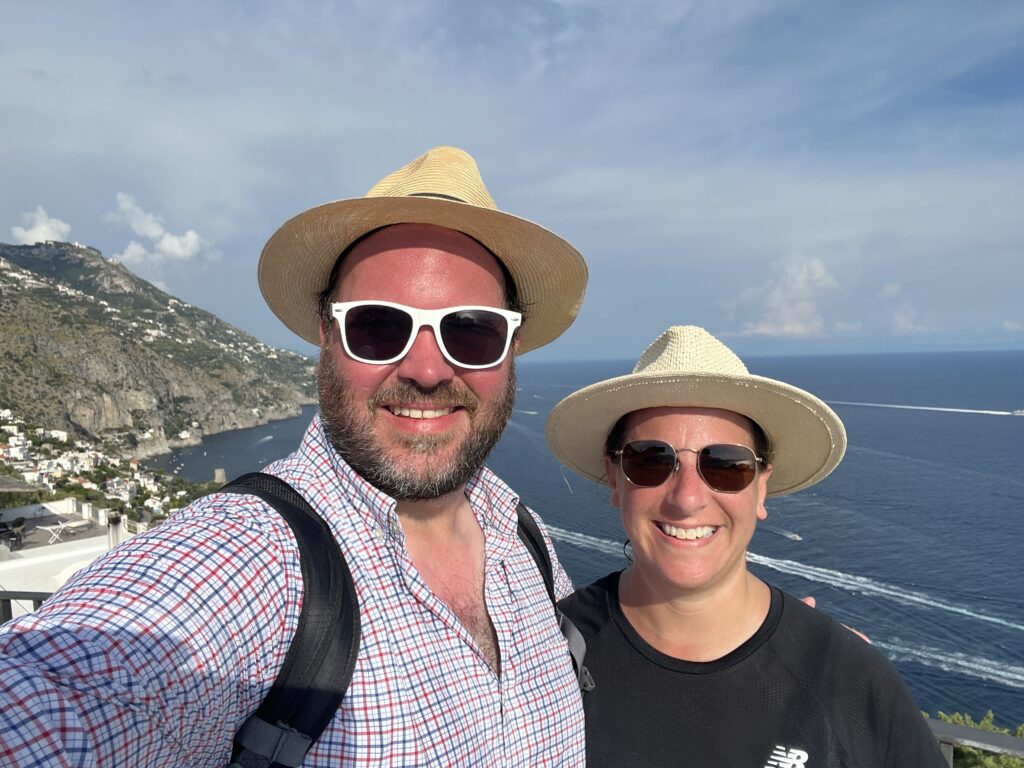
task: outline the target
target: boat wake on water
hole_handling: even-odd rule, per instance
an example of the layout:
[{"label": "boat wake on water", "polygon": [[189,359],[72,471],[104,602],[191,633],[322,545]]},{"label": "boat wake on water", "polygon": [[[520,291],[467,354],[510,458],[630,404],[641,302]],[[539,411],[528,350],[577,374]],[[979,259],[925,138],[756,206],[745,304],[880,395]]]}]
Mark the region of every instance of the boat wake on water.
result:
[{"label": "boat wake on water", "polygon": [[908,661],[920,663],[947,672],[962,674],[1018,689],[1024,689],[1024,668],[999,661],[958,653],[949,653],[936,648],[907,646],[897,642],[891,643],[877,641],[872,643],[887,652],[888,657],[896,661]]},{"label": "boat wake on water", "polygon": [[875,403],[829,400],[829,405],[837,405],[908,410],[970,414],[1004,416],[1024,416],[1024,409],[1004,410],[970,409],[946,407]]},{"label": "boat wake on water", "polygon": [[[962,615],[975,620],[996,624],[1013,630],[1024,631],[1024,625],[981,613],[937,599],[924,593],[882,583],[868,578],[786,560],[774,559],[748,552],[748,558],[752,563],[856,593],[887,598],[903,604],[915,604]],[[884,651],[893,661],[910,661],[947,672],[956,673],[1018,689],[1024,689],[1024,668],[1003,662],[926,646],[908,646],[896,638],[890,642],[872,640],[873,644]],[[548,525],[547,530],[553,540],[610,555],[622,556],[622,543]]]},{"label": "boat wake on water", "polygon": [[[873,579],[789,560],[772,558],[748,552],[748,559],[750,563],[831,586],[848,592],[889,599],[904,605],[912,604],[967,617],[974,620],[993,624],[1024,633],[1024,624],[979,612],[924,593],[880,582]],[[555,527],[548,526],[549,533],[554,540],[612,555],[621,555],[622,545],[613,541]]]},{"label": "boat wake on water", "polygon": [[547,530],[552,539],[556,541],[562,541],[580,547],[618,556],[622,554],[622,544],[606,539],[591,536],[582,533],[571,531],[548,525]]},{"label": "boat wake on water", "polygon": [[779,535],[794,541],[802,541],[803,537],[797,533],[780,528],[762,524],[761,529],[774,534]]},{"label": "boat wake on water", "polygon": [[784,573],[798,576],[847,591],[865,595],[887,598],[902,604],[914,604],[967,617],[975,620],[994,624],[1007,628],[1024,632],[1024,624],[1019,623],[975,611],[923,593],[876,581],[870,578],[805,564],[789,560],[771,558],[748,552],[748,561],[752,563]]}]

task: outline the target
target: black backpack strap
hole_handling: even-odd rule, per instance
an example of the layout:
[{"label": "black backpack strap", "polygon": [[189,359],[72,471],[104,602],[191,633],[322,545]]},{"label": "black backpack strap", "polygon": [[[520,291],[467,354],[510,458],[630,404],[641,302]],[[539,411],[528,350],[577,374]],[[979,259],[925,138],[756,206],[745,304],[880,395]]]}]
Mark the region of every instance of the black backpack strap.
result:
[{"label": "black backpack strap", "polygon": [[358,651],[360,632],[359,610],[354,583],[339,546],[326,522],[295,489],[277,477],[262,473],[252,473],[241,476],[219,490],[225,492],[257,496],[276,509],[293,531],[299,548],[303,595],[296,633],[288,650],[282,667],[270,691],[258,709],[237,731],[230,768],[271,768],[300,766],[309,748],[315,743],[338,710],[351,679]]},{"label": "black backpack strap", "polygon": [[518,520],[517,531],[519,537],[536,563],[542,575],[549,597],[553,603],[557,602],[554,590],[554,581],[553,570],[548,551],[542,534],[536,521],[524,505],[520,502],[516,508]]},{"label": "black backpack strap", "polygon": [[557,600],[555,595],[553,570],[548,550],[542,534],[535,520],[521,501],[517,506],[517,515],[518,519],[517,532],[519,537],[536,563],[543,577],[548,594],[554,608],[560,629],[567,642],[574,669],[581,691],[586,692],[593,690],[595,686],[592,676],[584,664],[586,644],[582,635],[572,622],[557,606]]}]

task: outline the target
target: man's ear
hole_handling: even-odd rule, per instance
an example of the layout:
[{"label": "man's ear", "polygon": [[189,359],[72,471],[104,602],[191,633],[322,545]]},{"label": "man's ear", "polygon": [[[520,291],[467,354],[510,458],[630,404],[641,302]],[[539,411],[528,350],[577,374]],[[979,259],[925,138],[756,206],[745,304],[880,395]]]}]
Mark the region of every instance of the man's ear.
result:
[{"label": "man's ear", "polygon": [[330,321],[322,317],[319,319],[319,334],[320,344],[322,348],[328,340],[329,342],[331,330]]}]

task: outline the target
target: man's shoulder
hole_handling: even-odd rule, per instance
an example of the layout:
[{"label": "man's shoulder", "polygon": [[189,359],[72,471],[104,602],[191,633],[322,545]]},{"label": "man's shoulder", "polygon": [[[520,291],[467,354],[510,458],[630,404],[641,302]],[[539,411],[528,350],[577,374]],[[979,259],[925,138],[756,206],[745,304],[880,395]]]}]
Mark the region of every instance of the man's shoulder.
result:
[{"label": "man's shoulder", "polygon": [[174,512],[161,524],[123,542],[114,552],[146,551],[148,557],[177,558],[193,558],[216,557],[228,562],[242,562],[251,557],[268,557],[277,562],[297,557],[294,539],[286,523],[271,506],[256,496],[222,492],[218,491],[195,500],[187,506]]},{"label": "man's shoulder", "polygon": [[[274,506],[243,486],[236,486],[231,490],[223,490],[234,483],[238,478],[234,478],[220,489],[197,499],[188,506],[174,513],[170,520],[200,522],[211,518],[237,525],[277,531],[287,527]],[[326,519],[337,514],[346,496],[343,488],[339,489],[338,482],[327,482],[322,472],[294,455],[273,463],[264,469],[263,473],[277,478],[288,485],[319,514]]]},{"label": "man's shoulder", "polygon": [[198,522],[211,519],[220,520],[234,524],[262,526],[266,520],[273,518],[276,514],[271,506],[257,495],[240,491],[227,491],[219,489],[195,500],[187,506],[175,512],[168,518],[168,522],[182,522],[187,521]]}]

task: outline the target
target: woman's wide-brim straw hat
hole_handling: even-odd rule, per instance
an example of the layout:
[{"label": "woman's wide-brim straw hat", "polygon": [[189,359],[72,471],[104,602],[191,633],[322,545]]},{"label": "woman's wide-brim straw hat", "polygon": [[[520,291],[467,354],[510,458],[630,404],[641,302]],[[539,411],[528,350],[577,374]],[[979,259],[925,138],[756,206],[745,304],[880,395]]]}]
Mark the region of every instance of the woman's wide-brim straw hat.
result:
[{"label": "woman's wide-brim straw hat", "polygon": [[765,431],[772,449],[773,471],[768,481],[767,496],[779,496],[800,490],[823,480],[840,462],[846,449],[846,432],[840,419],[821,399],[790,384],[750,374],[740,358],[702,327],[673,325],[646,349],[631,374],[592,384],[566,397],[552,411],[547,422],[546,435],[550,449],[565,465],[580,474],[601,483],[607,483],[603,460],[607,435],[622,416],[640,410],[664,406],[701,407],[731,411],[749,417]]},{"label": "woman's wide-brim straw hat", "polygon": [[483,244],[505,265],[512,278],[525,309],[518,350],[520,354],[551,342],[572,324],[580,308],[587,281],[587,267],[581,255],[571,244],[539,225],[498,210],[483,181],[473,158],[461,149],[438,146],[381,180],[362,198],[340,200],[309,209],[286,222],[271,237],[262,251],[258,269],[260,288],[269,307],[288,328],[312,344],[319,345],[318,295],[324,290],[336,260],[351,244],[369,232],[390,225],[404,223],[431,224],[461,232]]}]

